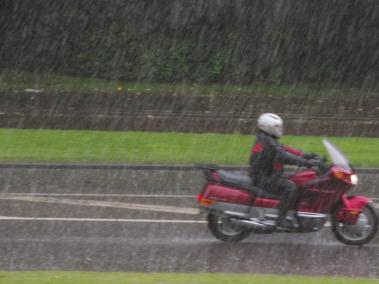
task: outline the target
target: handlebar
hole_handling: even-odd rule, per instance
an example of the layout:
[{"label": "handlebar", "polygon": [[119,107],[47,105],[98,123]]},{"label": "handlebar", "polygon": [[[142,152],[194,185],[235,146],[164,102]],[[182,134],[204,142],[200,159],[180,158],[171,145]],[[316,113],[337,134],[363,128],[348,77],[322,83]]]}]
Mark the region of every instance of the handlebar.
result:
[{"label": "handlebar", "polygon": [[327,157],[323,156],[317,156],[314,160],[318,161],[320,163],[317,165],[317,169],[320,174],[324,174],[329,171],[330,167],[330,165],[328,165],[328,161]]}]

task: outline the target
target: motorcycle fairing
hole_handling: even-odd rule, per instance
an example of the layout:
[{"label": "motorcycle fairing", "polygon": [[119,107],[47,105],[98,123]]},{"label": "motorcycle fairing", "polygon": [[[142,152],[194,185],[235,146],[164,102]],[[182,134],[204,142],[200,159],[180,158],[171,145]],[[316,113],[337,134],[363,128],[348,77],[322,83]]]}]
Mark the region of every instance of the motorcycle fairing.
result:
[{"label": "motorcycle fairing", "polygon": [[299,186],[303,186],[307,184],[312,180],[316,179],[317,175],[315,171],[313,170],[308,170],[303,172],[297,173],[291,176],[290,179],[291,180],[296,184]]},{"label": "motorcycle fairing", "polygon": [[358,219],[359,215],[362,211],[365,206],[372,201],[368,198],[364,196],[357,195],[353,195],[349,196],[343,195],[341,199],[342,206],[337,213],[337,217],[339,221],[344,222],[349,222],[353,224],[355,224]]}]

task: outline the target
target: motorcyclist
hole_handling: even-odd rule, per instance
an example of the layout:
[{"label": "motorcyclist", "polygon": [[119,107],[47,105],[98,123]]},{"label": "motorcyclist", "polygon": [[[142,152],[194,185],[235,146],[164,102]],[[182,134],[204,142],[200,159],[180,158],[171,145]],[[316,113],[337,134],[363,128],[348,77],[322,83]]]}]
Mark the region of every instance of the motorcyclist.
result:
[{"label": "motorcyclist", "polygon": [[282,196],[279,206],[279,214],[277,224],[277,228],[289,228],[294,226],[294,223],[286,218],[288,210],[293,208],[296,203],[298,196],[298,191],[294,182],[290,180],[283,175],[283,165],[286,164],[310,167],[319,165],[319,161],[312,159],[317,156],[312,153],[306,154],[299,150],[294,149],[279,143],[279,139],[283,133],[283,121],[278,115],[271,113],[264,113],[258,119],[258,132],[256,141],[251,150],[251,155],[249,163],[249,175],[252,180],[253,185],[261,188],[265,191],[269,193]]}]

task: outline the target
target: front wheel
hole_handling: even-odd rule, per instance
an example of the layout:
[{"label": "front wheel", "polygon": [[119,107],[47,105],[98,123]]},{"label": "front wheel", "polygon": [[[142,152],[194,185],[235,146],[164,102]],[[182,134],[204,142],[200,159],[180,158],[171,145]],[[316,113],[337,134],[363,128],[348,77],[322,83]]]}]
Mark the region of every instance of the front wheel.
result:
[{"label": "front wheel", "polygon": [[210,213],[208,216],[208,226],[213,235],[220,240],[226,242],[236,242],[240,241],[245,238],[250,234],[251,229],[237,224],[233,223],[230,217],[226,216],[221,216]]},{"label": "front wheel", "polygon": [[354,224],[344,222],[340,222],[337,217],[338,208],[335,214],[332,215],[332,229],[334,234],[338,240],[346,244],[351,245],[361,245],[365,244],[375,237],[378,230],[378,216],[374,208],[371,204],[367,204],[363,209],[358,218],[357,222]]}]

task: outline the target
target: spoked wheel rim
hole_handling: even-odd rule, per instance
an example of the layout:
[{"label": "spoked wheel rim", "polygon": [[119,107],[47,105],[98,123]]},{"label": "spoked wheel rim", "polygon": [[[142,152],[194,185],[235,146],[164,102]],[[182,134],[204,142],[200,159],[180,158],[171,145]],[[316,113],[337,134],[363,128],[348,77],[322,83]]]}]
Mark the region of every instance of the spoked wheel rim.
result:
[{"label": "spoked wheel rim", "polygon": [[241,234],[245,229],[241,226],[233,222],[230,217],[220,216],[216,216],[215,224],[220,232],[228,236],[235,236]]},{"label": "spoked wheel rim", "polygon": [[356,223],[357,224],[350,224],[342,222],[338,222],[336,227],[336,231],[344,238],[349,241],[360,241],[366,239],[372,232],[375,228],[375,219],[376,217],[372,211],[367,208],[365,208],[360,214]]}]

